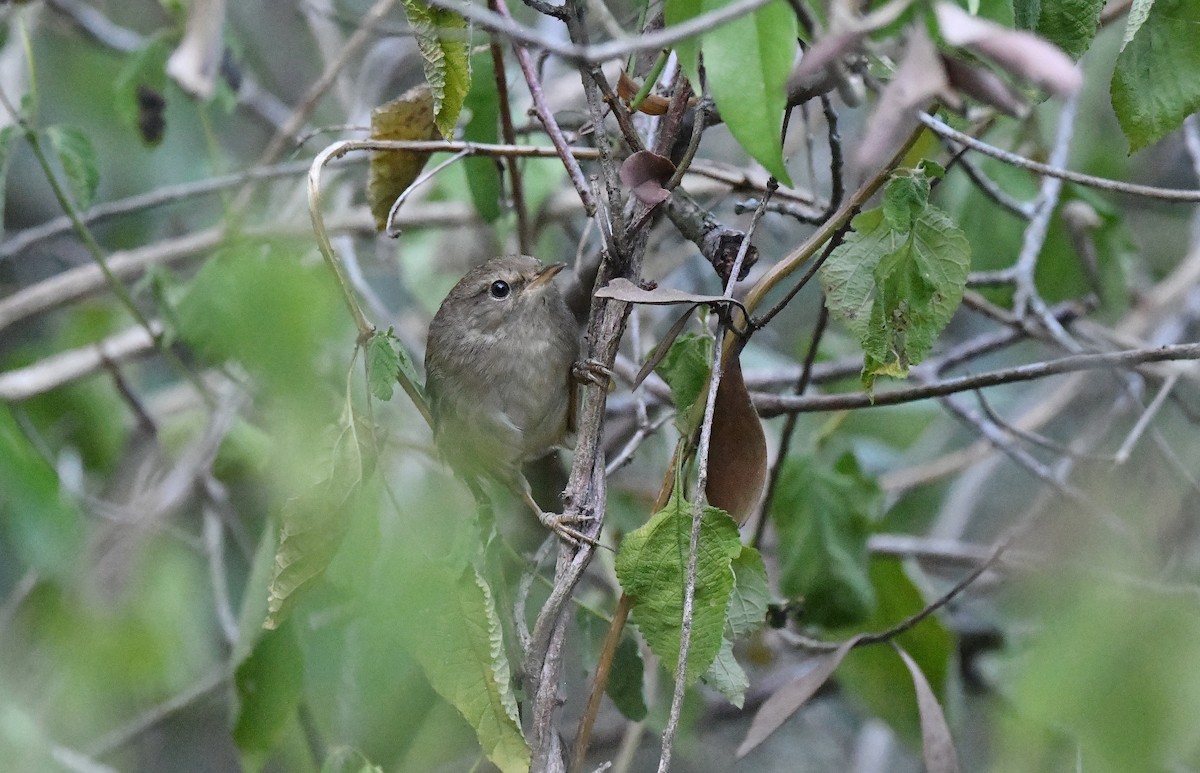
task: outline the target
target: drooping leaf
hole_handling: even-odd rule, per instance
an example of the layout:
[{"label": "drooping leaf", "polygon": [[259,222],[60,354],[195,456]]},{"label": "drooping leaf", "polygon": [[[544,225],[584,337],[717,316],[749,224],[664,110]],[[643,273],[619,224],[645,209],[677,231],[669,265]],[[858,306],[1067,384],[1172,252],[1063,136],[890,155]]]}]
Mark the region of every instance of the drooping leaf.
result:
[{"label": "drooping leaf", "polygon": [[759,745],[797,711],[827,682],[860,637],[856,636],[846,640],[832,653],[815,658],[812,667],[801,676],[775,691],[758,710],[744,739],[736,751],[736,756],[739,760]]},{"label": "drooping leaf", "polygon": [[927,773],[959,773],[960,768],[952,737],[941,707],[919,665],[900,647],[895,648],[910,673],[916,695],[921,728],[923,757]]},{"label": "drooping leaf", "polygon": [[735,639],[746,636],[758,630],[764,623],[770,598],[765,567],[761,553],[752,547],[744,546],[732,563],[735,579],[734,589],[731,594],[726,629],[726,633],[730,638]]},{"label": "drooping leaf", "polygon": [[1119,54],[1110,88],[1112,104],[1132,152],[1156,142],[1180,126],[1184,118],[1200,109],[1200,47],[1197,43],[1197,30],[1200,26],[1200,4],[1189,0],[1157,0],[1134,36]]},{"label": "drooping leaf", "polygon": [[665,186],[675,171],[675,165],[667,158],[646,150],[636,152],[623,161],[619,169],[619,176],[623,184],[630,188],[635,197],[647,205],[654,206],[670,197],[670,192]]},{"label": "drooping leaf", "polygon": [[743,379],[739,356],[730,354],[715,397],[705,494],[709,503],[727,512],[741,525],[759,503],[766,481],[767,467],[767,452],[765,434]]},{"label": "drooping leaf", "polygon": [[866,545],[870,524],[880,515],[882,496],[876,483],[861,472],[853,455],[845,453],[832,468],[827,468],[811,457],[790,457],[785,461],[771,509],[771,517],[779,536],[780,589],[789,597],[803,597],[805,618],[817,624],[833,626],[851,624],[867,618],[875,606],[875,596],[869,574],[869,556]]},{"label": "drooping leaf", "polygon": [[[435,121],[434,98],[429,86],[421,85],[411,89],[398,98],[376,108],[371,112],[371,138],[382,140],[430,140],[439,138],[439,129]],[[369,165],[368,178],[368,203],[379,231],[385,230],[390,209],[395,201],[420,175],[431,153],[423,151],[403,151],[374,152]]]},{"label": "drooping leaf", "polygon": [[740,709],[744,703],[745,692],[750,686],[749,679],[734,655],[732,642],[726,638],[722,640],[720,649],[703,678],[704,682],[720,692],[731,704]]},{"label": "drooping leaf", "polygon": [[[692,516],[690,504],[673,495],[667,506],[642,527],[626,536],[622,542],[616,558],[616,571],[623,590],[633,600],[632,616],[650,647],[672,674],[678,661]],[[691,684],[709,668],[721,647],[734,575],[731,564],[742,548],[736,525],[725,512],[706,506],[702,512],[698,548],[692,624],[686,671],[687,684]]]},{"label": "drooping leaf", "polygon": [[86,209],[92,205],[99,180],[99,163],[95,149],[87,135],[77,128],[61,125],[47,127],[45,134],[61,165],[76,205],[81,209]]},{"label": "drooping leaf", "polygon": [[676,425],[685,425],[694,405],[703,397],[702,393],[707,383],[712,360],[712,339],[707,336],[691,333],[678,336],[655,370],[670,385],[676,410]]},{"label": "drooping leaf", "polygon": [[648,710],[644,696],[644,665],[636,639],[627,633],[620,641],[615,652],[609,678],[606,685],[606,692],[624,716],[633,721],[641,721],[647,716]]},{"label": "drooping leaf", "polygon": [[233,739],[243,754],[263,755],[276,745],[299,704],[304,682],[304,664],[299,642],[293,626],[288,624],[275,630],[271,630],[261,635],[247,657],[237,665],[234,678],[238,700],[234,718]]},{"label": "drooping leaf", "polygon": [[471,79],[469,49],[466,18],[455,11],[434,7],[418,0],[404,0],[405,11],[422,57],[423,68],[431,95],[436,127],[443,138],[450,138],[469,89]]},{"label": "drooping leaf", "polygon": [[[946,41],[952,45],[962,47],[989,59],[1012,74],[1030,81],[1060,96],[1066,96],[1075,92],[1082,86],[1082,75],[1071,59],[1058,45],[1023,30],[1012,30],[1002,25],[970,15],[951,2],[939,2],[935,7],[939,29]],[[1079,0],[1094,5],[1094,0]],[[1080,53],[1088,47],[1085,43]],[[1094,35],[1095,18],[1092,23]]]},{"label": "drooping leaf", "polygon": [[[798,47],[795,12],[784,2],[772,2],[758,10],[740,17],[705,34],[701,44],[708,88],[732,135],[747,152],[783,184],[789,186],[791,182],[782,158],[782,120],[787,98],[786,87]],[[706,0],[705,10],[716,8],[726,3]]]},{"label": "drooping leaf", "polygon": [[[481,143],[497,143],[500,139],[500,107],[493,62],[490,51],[478,53],[473,59],[471,85],[464,104],[470,115],[463,128],[463,137],[466,141]],[[484,157],[469,157],[463,161],[467,182],[475,208],[484,221],[493,222],[500,216],[502,192],[501,177],[497,159]]]},{"label": "drooping leaf", "polygon": [[520,729],[516,701],[511,688],[512,675],[503,644],[501,626],[490,587],[473,567],[458,568],[448,561],[419,560],[399,569],[405,581],[405,591],[398,600],[404,616],[400,631],[406,650],[417,660],[434,690],[452,705],[472,727],[487,758],[505,773],[528,772],[531,754]]}]

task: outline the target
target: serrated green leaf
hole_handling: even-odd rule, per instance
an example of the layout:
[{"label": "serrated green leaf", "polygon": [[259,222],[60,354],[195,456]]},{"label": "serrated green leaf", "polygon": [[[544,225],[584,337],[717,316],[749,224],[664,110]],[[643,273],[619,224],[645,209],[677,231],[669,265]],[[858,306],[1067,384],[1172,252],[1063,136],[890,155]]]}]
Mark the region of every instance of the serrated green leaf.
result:
[{"label": "serrated green leaf", "polygon": [[366,367],[368,386],[373,396],[381,401],[388,401],[392,397],[400,366],[400,356],[390,330],[386,332],[375,331],[366,344]]},{"label": "serrated green leaf", "polygon": [[710,337],[698,334],[690,333],[678,336],[672,344],[666,356],[660,361],[655,370],[670,386],[676,410],[676,424],[686,426],[690,412],[706,386],[713,356],[713,343]]},{"label": "serrated green leaf", "polygon": [[758,630],[764,623],[770,597],[765,566],[761,554],[756,549],[744,545],[741,551],[731,564],[735,577],[735,583],[730,599],[726,628],[726,632],[729,638],[736,639],[750,634]]},{"label": "serrated green leaf", "polygon": [[[499,139],[500,107],[491,52],[486,50],[473,58],[471,86],[464,105],[471,115],[463,127],[463,138],[468,141],[482,143],[497,143]],[[475,208],[481,218],[487,222],[495,221],[501,214],[500,204],[502,195],[501,178],[496,158],[472,157],[463,161],[467,177],[467,182]]]},{"label": "serrated green leaf", "polygon": [[1012,0],[1014,28],[1034,31],[1041,12],[1042,0]]},{"label": "serrated green leaf", "polygon": [[1118,56],[1110,89],[1112,104],[1132,152],[1155,142],[1179,127],[1185,117],[1200,110],[1200,46],[1195,42],[1200,25],[1200,4],[1192,0],[1157,0],[1149,11],[1144,22]]},{"label": "serrated green leaf", "polygon": [[780,589],[789,597],[803,597],[805,619],[821,625],[845,625],[864,620],[874,610],[875,598],[869,576],[867,542],[870,525],[878,516],[882,505],[882,495],[876,483],[861,472],[853,455],[845,454],[831,470],[810,457],[790,457],[785,461],[771,508],[771,517],[779,536]]},{"label": "serrated green leaf", "polygon": [[[5,202],[7,191],[7,175],[13,149],[16,140],[19,135],[19,129],[17,125],[11,124],[0,129],[0,213],[4,212]],[[0,216],[0,238],[4,237],[4,219]]]},{"label": "serrated green leaf", "polygon": [[304,661],[299,642],[292,625],[285,625],[277,630],[269,631],[259,637],[249,656],[237,666],[234,678],[237,696],[237,707],[234,713],[233,741],[244,754],[256,755],[268,752],[276,745],[299,703],[303,687]]},{"label": "serrated green leaf", "polygon": [[1099,15],[1105,4],[1105,0],[1044,0],[1038,4],[1037,22],[1033,29],[1037,34],[1053,43],[1074,59],[1078,59],[1090,46],[1099,28]]},{"label": "serrated green leaf", "polygon": [[732,644],[728,639],[724,639],[717,655],[703,678],[705,682],[717,690],[738,709],[743,708],[745,692],[749,687],[749,680],[746,674],[734,656]]},{"label": "serrated green leaf", "polygon": [[83,210],[91,206],[99,181],[99,166],[97,154],[89,138],[80,130],[70,126],[57,125],[46,128],[45,134],[60,163],[65,174],[76,205]]},{"label": "serrated green leaf", "polygon": [[947,215],[931,205],[920,216],[895,250],[881,258],[873,273],[876,289],[867,337],[863,342],[865,352],[863,382],[869,390],[876,374],[904,376],[911,365],[919,363],[931,351],[935,338],[949,322],[962,299],[970,266],[970,249],[966,237]]},{"label": "serrated green leaf", "polygon": [[633,721],[641,721],[649,714],[644,697],[644,666],[637,642],[633,636],[625,635],[620,641],[614,654],[612,666],[606,688],[606,692],[624,716]]},{"label": "serrated green leaf", "polygon": [[[616,572],[622,587],[632,600],[632,616],[650,647],[670,671],[674,672],[678,659],[692,517],[690,504],[673,496],[667,506],[642,527],[626,536],[616,557]],[[736,524],[725,512],[707,506],[702,513],[697,559],[692,628],[685,681],[690,685],[707,670],[720,650],[734,578],[731,562],[742,550]]]},{"label": "serrated green leaf", "polygon": [[485,755],[504,773],[526,772],[530,765],[530,752],[521,732],[516,703],[511,688],[511,673],[502,640],[501,627],[490,588],[476,570],[470,566],[458,571],[446,561],[411,561],[401,572],[406,581],[404,594],[400,597],[404,619],[400,632],[407,650],[420,664],[431,686],[459,712],[474,730]]},{"label": "serrated green leaf", "polygon": [[405,0],[405,11],[421,54],[424,72],[432,94],[436,125],[444,138],[451,138],[460,112],[470,87],[471,73],[466,19],[455,11],[427,6],[420,0]]},{"label": "serrated green leaf", "polygon": [[[701,43],[703,60],[709,90],[730,132],[743,148],[784,185],[792,185],[782,158],[781,127],[787,98],[786,85],[797,52],[796,17],[790,6],[783,2],[773,2],[754,12],[740,17],[705,34]],[[710,0],[704,4],[707,12],[728,3]]]},{"label": "serrated green leaf", "polygon": [[885,218],[892,229],[899,231],[911,230],[913,222],[927,208],[930,190],[930,181],[922,174],[914,175],[897,175],[886,187],[883,198],[882,205]]}]

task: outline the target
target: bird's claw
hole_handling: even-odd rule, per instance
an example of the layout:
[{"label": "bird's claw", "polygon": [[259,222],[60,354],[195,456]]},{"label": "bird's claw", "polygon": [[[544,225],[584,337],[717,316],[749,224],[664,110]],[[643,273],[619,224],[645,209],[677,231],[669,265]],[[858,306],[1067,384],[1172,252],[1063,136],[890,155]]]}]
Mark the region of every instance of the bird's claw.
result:
[{"label": "bird's claw", "polygon": [[588,359],[574,362],[571,371],[574,379],[580,383],[588,383],[598,386],[604,386],[611,385],[614,375],[612,370],[601,362],[595,359]]},{"label": "bird's claw", "polygon": [[587,535],[570,525],[574,523],[581,523],[594,520],[596,516],[592,515],[571,515],[548,513],[539,511],[538,518],[541,523],[569,544],[578,548],[583,542],[593,546],[599,546],[599,542],[593,537]]}]

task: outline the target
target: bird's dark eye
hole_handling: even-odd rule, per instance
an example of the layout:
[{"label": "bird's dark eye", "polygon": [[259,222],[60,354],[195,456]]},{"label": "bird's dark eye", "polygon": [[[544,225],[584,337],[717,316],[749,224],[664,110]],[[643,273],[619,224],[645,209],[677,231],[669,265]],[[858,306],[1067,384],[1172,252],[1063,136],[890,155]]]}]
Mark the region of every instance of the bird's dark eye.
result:
[{"label": "bird's dark eye", "polygon": [[496,280],[490,285],[489,292],[492,298],[503,299],[509,296],[511,291],[510,285],[506,282],[502,280]]}]

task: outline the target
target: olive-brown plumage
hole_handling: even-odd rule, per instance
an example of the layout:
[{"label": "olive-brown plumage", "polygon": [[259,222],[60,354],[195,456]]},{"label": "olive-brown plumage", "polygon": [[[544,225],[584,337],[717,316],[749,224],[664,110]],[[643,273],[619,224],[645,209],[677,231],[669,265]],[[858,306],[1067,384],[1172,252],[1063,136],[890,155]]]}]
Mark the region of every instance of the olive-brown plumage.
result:
[{"label": "olive-brown plumage", "polygon": [[[571,373],[579,353],[578,325],[552,280],[563,264],[545,265],[530,256],[512,255],[492,259],[467,273],[446,296],[430,324],[425,360],[428,396],[434,421],[435,441],[450,465],[469,480],[488,476],[508,486],[532,503],[521,465],[545,454],[566,439],[572,398]],[[558,532],[560,527],[538,509],[539,517]]]}]

